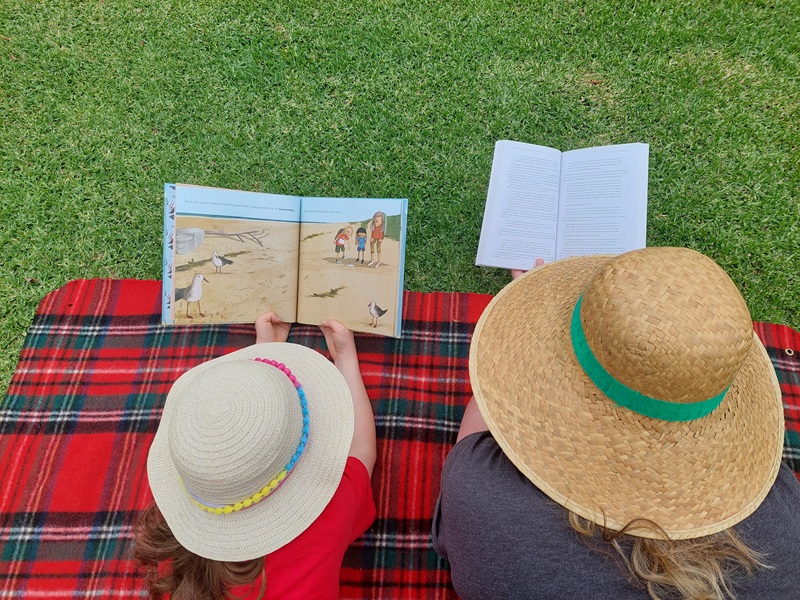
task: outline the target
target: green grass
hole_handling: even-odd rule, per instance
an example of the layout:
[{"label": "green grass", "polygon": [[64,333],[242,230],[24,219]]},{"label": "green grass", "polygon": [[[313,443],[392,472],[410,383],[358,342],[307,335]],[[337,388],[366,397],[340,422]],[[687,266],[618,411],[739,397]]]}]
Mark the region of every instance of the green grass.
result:
[{"label": "green grass", "polygon": [[718,260],[741,288],[755,319],[800,325],[800,210],[797,203],[800,186],[800,2],[709,2],[614,3],[463,1],[303,1],[186,3],[161,1],[43,2],[5,0],[0,7],[0,391],[5,391],[39,298],[68,281],[80,277],[160,278],[161,187],[167,181],[300,195],[410,198],[406,283],[407,289],[495,292],[509,279],[506,272],[473,266],[495,140],[511,138],[565,149],[642,140],[650,144],[648,244],[690,246]]}]

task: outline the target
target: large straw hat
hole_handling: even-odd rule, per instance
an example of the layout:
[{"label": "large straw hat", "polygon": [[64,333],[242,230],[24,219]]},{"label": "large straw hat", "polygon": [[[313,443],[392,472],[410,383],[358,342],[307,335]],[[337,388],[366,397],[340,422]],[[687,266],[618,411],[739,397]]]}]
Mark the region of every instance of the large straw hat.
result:
[{"label": "large straw hat", "polygon": [[270,343],[251,346],[202,364],[184,373],[172,386],[148,458],[148,475],[154,498],[177,540],[191,552],[213,560],[241,561],[264,556],[294,539],[316,519],[331,499],[340,482],[352,438],[354,423],[352,400],[346,382],[335,366],[319,353],[296,344]]},{"label": "large straw hat", "polygon": [[[675,248],[647,248],[616,256],[593,256],[563,260],[534,269],[508,285],[492,300],[477,325],[470,352],[470,376],[478,408],[502,450],[527,478],[553,500],[593,522],[618,530],[637,517],[653,520],[672,539],[693,538],[721,531],[743,520],[760,505],[775,480],[780,463],[783,437],[783,414],[779,386],[766,351],[754,333],[747,306],[732,281],[715,262],[692,250]],[[651,529],[637,528],[628,532],[643,537],[664,537]]]}]

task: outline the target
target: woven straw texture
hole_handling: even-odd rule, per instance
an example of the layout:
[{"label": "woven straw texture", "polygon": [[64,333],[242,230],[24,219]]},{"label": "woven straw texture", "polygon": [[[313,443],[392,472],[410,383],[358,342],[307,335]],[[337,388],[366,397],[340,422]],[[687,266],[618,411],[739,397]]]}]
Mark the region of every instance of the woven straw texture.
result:
[{"label": "woven straw texture", "polygon": [[[178,541],[197,554],[216,560],[240,561],[263,556],[295,538],[317,518],[332,497],[341,479],[353,431],[353,413],[352,400],[344,378],[330,361],[317,352],[296,344],[259,344],[242,349],[199,366],[187,372],[176,382],[167,398],[161,421],[148,457],[148,475],[153,495]],[[273,367],[254,362],[253,358],[269,358],[287,365],[303,386],[308,399],[310,428],[307,446],[293,471],[275,491],[262,501],[244,510],[221,515],[206,512],[196,506],[180,483],[179,471],[172,459],[171,446],[190,472],[209,478],[208,467],[213,464],[228,471],[218,473],[220,477],[238,479],[248,484],[233,491],[239,500],[251,495],[268,483],[288,460],[296,448],[297,438],[285,441],[286,451],[280,457],[281,464],[264,472],[261,465],[265,460],[251,442],[263,440],[260,430],[275,428],[267,423],[273,416],[262,409],[267,402],[266,396],[276,385],[287,384],[293,401],[299,404],[295,390],[284,373]],[[225,440],[205,427],[206,440],[186,439],[170,431],[170,425],[187,400],[201,402],[208,395],[194,389],[199,378],[208,373],[219,379],[219,365],[234,365],[226,382],[217,381],[214,388],[247,393],[253,388],[238,381],[236,377],[251,377],[264,387],[262,397],[254,396],[246,405],[250,412],[226,411],[237,418],[226,430]],[[272,373],[275,386],[256,373],[247,373],[247,369]],[[232,498],[212,497],[211,502],[231,502]],[[253,479],[260,472],[261,478]]]},{"label": "woven straw texture", "polygon": [[[747,306],[734,284],[721,268],[704,255],[683,249],[677,252],[670,248],[652,248],[645,252],[631,252],[609,263],[588,285],[583,295],[581,318],[588,344],[599,361],[615,379],[647,396],[678,403],[698,402],[719,394],[731,383],[751,345],[752,324]],[[652,270],[654,255],[669,268]]]},{"label": "woven straw texture", "polygon": [[[637,517],[651,519],[675,539],[697,537],[725,529],[750,515],[763,499],[777,474],[783,439],[783,416],[779,386],[767,354],[738,305],[732,309],[734,327],[718,324],[731,318],[702,308],[715,294],[740,295],[703,264],[697,277],[675,280],[662,290],[652,286],[653,267],[687,259],[671,249],[657,249],[660,255],[641,264],[626,264],[613,289],[608,278],[593,279],[610,257],[586,257],[544,265],[509,285],[494,298],[478,323],[471,348],[470,372],[477,403],[497,441],[516,466],[548,496],[582,516],[617,530]],[[732,366],[746,352],[743,365],[721,405],[704,419],[674,423],[645,417],[612,402],[587,378],[572,349],[569,323],[578,298],[584,292],[592,322],[584,321],[587,338],[609,371],[620,361],[626,367],[614,374],[642,392],[664,400],[688,402],[704,399],[726,387],[735,373]],[[698,292],[683,298],[678,314],[704,333],[691,335],[686,323],[672,332],[659,328],[663,316],[647,307],[672,302],[681,290]],[[639,322],[628,330],[652,327],[649,342],[606,334],[619,328],[622,313]],[[706,367],[706,354],[721,352],[728,358]],[[645,537],[660,537],[655,531],[641,528],[630,532]],[[639,296],[648,300],[631,308],[630,299]],[[679,384],[670,386],[669,378],[680,372]],[[733,348],[723,348],[728,339],[739,340]],[[592,292],[606,294],[606,304]],[[741,343],[741,328],[748,343]],[[602,346],[598,339],[613,342]]]}]

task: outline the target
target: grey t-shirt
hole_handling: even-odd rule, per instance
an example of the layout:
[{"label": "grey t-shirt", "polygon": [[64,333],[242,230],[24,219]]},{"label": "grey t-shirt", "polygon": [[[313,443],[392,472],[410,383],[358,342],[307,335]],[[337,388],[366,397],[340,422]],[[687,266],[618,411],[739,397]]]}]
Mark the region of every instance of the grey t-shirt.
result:
[{"label": "grey t-shirt", "polygon": [[[628,575],[613,549],[607,554],[595,549],[605,547],[601,539],[590,544],[570,528],[566,510],[548,498],[520,473],[504,454],[489,432],[480,432],[466,437],[453,447],[443,468],[440,496],[434,513],[432,537],[435,550],[449,560],[455,590],[463,600],[501,599],[558,600],[577,598],[584,600],[648,600],[648,592]],[[758,571],[751,577],[740,571],[733,579],[737,600],[800,600],[800,483],[786,465],[782,465],[776,482],[761,506],[735,529],[748,546],[767,555],[765,562],[772,568]]]}]

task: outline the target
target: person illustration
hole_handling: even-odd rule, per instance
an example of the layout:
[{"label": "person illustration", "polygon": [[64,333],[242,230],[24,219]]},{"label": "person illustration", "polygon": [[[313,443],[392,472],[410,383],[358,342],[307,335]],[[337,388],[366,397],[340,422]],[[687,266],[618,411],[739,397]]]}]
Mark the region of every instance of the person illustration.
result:
[{"label": "person illustration", "polygon": [[345,244],[350,248],[350,239],[353,234],[353,230],[351,226],[346,226],[346,227],[339,229],[334,239],[336,263],[342,263],[345,256]]},{"label": "person illustration", "polygon": [[[368,265],[378,267],[381,263],[381,245],[385,235],[385,229],[386,215],[381,210],[374,213],[369,225],[369,238],[371,259]],[[375,253],[377,250],[377,262],[375,259]]]},{"label": "person illustration", "polygon": [[616,256],[585,256],[545,264],[515,278],[493,300],[479,320],[471,341],[469,369],[474,396],[466,407],[456,442],[444,464],[431,533],[435,550],[449,560],[454,588],[461,599],[598,598],[621,600],[669,599],[742,600],[800,597],[800,482],[781,460],[784,432],[781,389],[766,351],[755,334],[747,305],[730,277],[711,258],[684,248],[646,248]]},{"label": "person illustration", "polygon": [[357,257],[356,262],[364,263],[364,259],[367,236],[367,230],[363,227],[359,227],[356,231]]},{"label": "person illustration", "polygon": [[368,529],[376,515],[370,480],[376,457],[374,417],[361,375],[353,334],[338,321],[324,320],[321,326],[333,363],[315,350],[286,342],[290,327],[270,312],[256,320],[256,344],[196,366],[179,377],[168,393],[161,420],[147,458],[147,473],[155,501],[142,514],[134,530],[134,558],[147,569],[150,596],[158,599],[169,593],[171,600],[274,599],[335,599],[339,597],[339,574],[346,547]]}]

